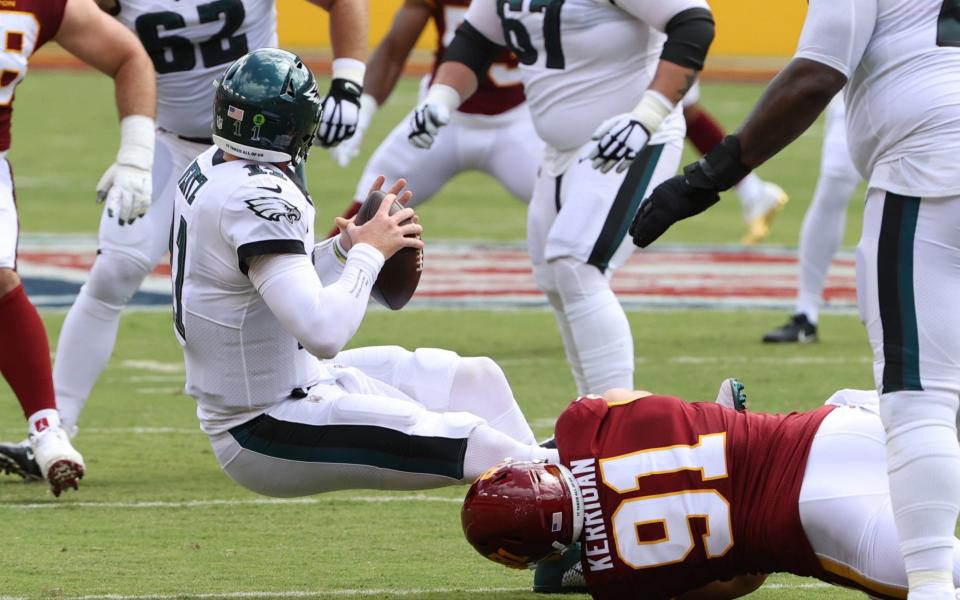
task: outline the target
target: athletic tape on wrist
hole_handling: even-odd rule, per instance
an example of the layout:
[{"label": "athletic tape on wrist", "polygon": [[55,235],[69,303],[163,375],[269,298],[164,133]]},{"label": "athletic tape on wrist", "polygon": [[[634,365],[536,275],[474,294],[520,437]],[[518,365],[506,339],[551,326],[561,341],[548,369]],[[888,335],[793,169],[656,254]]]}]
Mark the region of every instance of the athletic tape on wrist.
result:
[{"label": "athletic tape on wrist", "polygon": [[116,163],[131,166],[146,170],[151,169],[153,162],[156,126],[153,118],[142,115],[129,115],[121,120],[120,124],[121,134],[120,147],[117,154]]},{"label": "athletic tape on wrist", "polygon": [[637,106],[633,109],[632,113],[643,126],[649,134],[653,134],[657,130],[664,120],[674,110],[674,104],[669,101],[665,96],[658,92],[653,90],[646,90]]},{"label": "athletic tape on wrist", "polygon": [[443,84],[433,84],[429,89],[423,103],[436,103],[447,107],[452,112],[460,106],[461,100],[459,93],[453,87]]},{"label": "athletic tape on wrist", "polygon": [[365,74],[366,66],[364,62],[360,60],[352,58],[336,58],[332,63],[331,67],[333,79],[346,79],[356,84],[362,88]]}]

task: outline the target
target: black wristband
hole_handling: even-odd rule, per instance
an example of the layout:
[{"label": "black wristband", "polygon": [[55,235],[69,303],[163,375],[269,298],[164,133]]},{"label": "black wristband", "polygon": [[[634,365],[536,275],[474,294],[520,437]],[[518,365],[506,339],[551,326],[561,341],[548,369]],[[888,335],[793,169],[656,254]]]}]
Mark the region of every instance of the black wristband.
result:
[{"label": "black wristband", "polygon": [[362,93],[362,86],[350,80],[342,78],[336,78],[331,81],[330,89],[328,95],[339,100],[345,100],[350,102],[359,106]]},{"label": "black wristband", "polygon": [[688,184],[698,189],[713,189],[717,191],[725,191],[740,182],[752,170],[740,162],[740,146],[739,139],[734,135],[728,135],[724,140],[700,160],[687,166],[683,171]]}]

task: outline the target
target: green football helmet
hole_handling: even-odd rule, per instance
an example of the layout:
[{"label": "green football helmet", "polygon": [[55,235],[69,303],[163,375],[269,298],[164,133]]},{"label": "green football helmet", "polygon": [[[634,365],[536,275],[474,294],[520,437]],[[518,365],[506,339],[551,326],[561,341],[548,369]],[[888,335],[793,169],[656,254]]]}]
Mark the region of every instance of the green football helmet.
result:
[{"label": "green football helmet", "polygon": [[306,158],[317,128],[322,106],[314,75],[297,55],[275,48],[262,48],[249,53],[235,61],[216,83],[212,137],[215,144],[225,152],[258,162],[291,162],[296,165]]}]

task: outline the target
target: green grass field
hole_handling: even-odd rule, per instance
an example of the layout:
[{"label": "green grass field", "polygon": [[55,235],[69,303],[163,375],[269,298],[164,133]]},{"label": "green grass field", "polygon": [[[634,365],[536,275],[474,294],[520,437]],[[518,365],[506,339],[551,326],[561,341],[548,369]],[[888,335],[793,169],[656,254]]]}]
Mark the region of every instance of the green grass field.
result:
[{"label": "green grass field", "polygon": [[[457,503],[465,489],[457,487],[411,494],[353,491],[285,503],[258,497],[234,484],[220,472],[205,437],[198,430],[192,400],[182,394],[181,356],[165,312],[138,312],[125,315],[115,354],[84,412],[77,445],[87,458],[89,473],[80,490],[54,500],[45,486],[0,476],[0,539],[0,597],[57,598],[311,598],[316,597],[529,598],[530,573],[509,571],[482,560],[461,538]],[[637,384],[643,388],[711,401],[722,378],[733,375],[746,381],[752,410],[811,409],[840,387],[871,387],[870,355],[864,331],[853,315],[824,315],[822,343],[804,347],[766,347],[758,343],[759,335],[786,315],[771,312],[665,311],[630,313],[637,351]],[[109,82],[91,74],[36,72],[18,90],[12,160],[15,170],[22,227],[25,232],[95,232],[98,216],[91,189],[116,150],[117,131]],[[544,311],[415,311],[396,313],[372,312],[352,345],[393,344],[446,347],[468,355],[489,355],[502,364],[537,435],[548,436],[555,416],[575,394],[551,313]],[[524,209],[486,177],[472,174],[459,178],[420,211],[428,239],[522,240]],[[776,224],[769,243],[793,246],[816,177],[822,129],[818,126],[761,172],[785,187],[793,199]],[[307,168],[322,231],[351,195],[364,160],[341,171],[318,149]],[[741,234],[739,206],[731,196],[708,214],[676,228],[667,238],[671,242],[730,243]],[[762,89],[752,84],[706,84],[703,100],[727,126],[734,127]],[[756,597],[774,599],[854,597],[850,594],[791,576],[774,576]],[[377,117],[364,145],[364,158],[415,101],[415,82],[408,79]],[[8,389],[0,385],[0,436],[20,440],[24,422]],[[851,203],[847,243],[854,243],[859,225],[859,202]],[[45,313],[53,346],[63,314]]]}]

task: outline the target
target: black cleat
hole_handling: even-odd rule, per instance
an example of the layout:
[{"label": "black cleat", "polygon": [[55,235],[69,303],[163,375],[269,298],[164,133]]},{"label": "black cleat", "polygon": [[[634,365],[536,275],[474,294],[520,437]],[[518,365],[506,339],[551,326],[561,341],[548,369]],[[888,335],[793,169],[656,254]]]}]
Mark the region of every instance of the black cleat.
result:
[{"label": "black cleat", "polygon": [[780,327],[767,332],[763,337],[763,343],[808,343],[817,341],[817,326],[809,321],[806,315],[802,313],[798,313],[793,315],[788,323]]},{"label": "black cleat", "polygon": [[552,436],[539,443],[540,447],[548,449],[557,449],[556,441],[554,436]]},{"label": "black cleat", "polygon": [[581,565],[581,543],[576,543],[561,555],[542,560],[537,564],[534,575],[533,589],[534,593],[556,594],[575,593],[587,593],[587,588]]},{"label": "black cleat", "polygon": [[32,449],[28,442],[25,441],[20,443],[0,443],[0,471],[6,474],[15,474],[25,479],[39,481],[43,479],[39,466],[35,459]]}]

